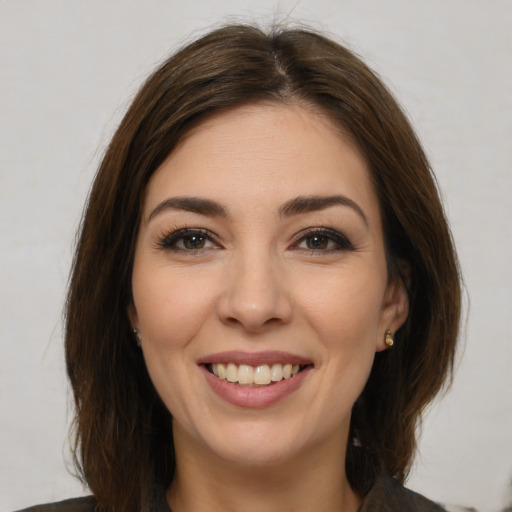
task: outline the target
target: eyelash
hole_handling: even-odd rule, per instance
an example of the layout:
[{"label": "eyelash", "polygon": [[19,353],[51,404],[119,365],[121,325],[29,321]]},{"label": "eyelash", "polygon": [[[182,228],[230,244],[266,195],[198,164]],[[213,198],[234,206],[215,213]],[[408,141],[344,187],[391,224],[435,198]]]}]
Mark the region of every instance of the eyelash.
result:
[{"label": "eyelash", "polygon": [[[330,228],[320,227],[315,227],[299,233],[292,245],[293,250],[305,251],[313,255],[318,255],[340,251],[354,251],[355,247],[352,243],[345,235],[338,231]],[[208,230],[197,228],[182,228],[167,234],[158,242],[158,246],[163,249],[194,255],[203,251],[221,248],[219,244]],[[198,237],[201,241],[213,243],[216,247],[201,247],[196,249],[192,248],[178,247],[178,244],[188,239],[189,241],[194,237]],[[323,248],[299,247],[302,243],[315,238],[322,240],[327,243],[328,248]],[[335,247],[328,247],[328,245],[334,243]]]},{"label": "eyelash", "polygon": [[[299,250],[306,251],[314,255],[343,251],[354,251],[355,248],[351,241],[342,233],[334,229],[322,227],[320,228],[315,227],[301,232],[298,236],[296,242],[294,242],[293,246],[295,250]],[[299,247],[299,245],[309,239],[315,238],[314,237],[325,240],[328,244],[332,241],[336,246],[326,249],[304,248]]]},{"label": "eyelash", "polygon": [[175,252],[181,252],[193,255],[205,250],[212,250],[212,247],[208,248],[189,249],[180,247],[177,246],[179,242],[188,239],[190,239],[195,236],[200,238],[206,242],[210,242],[216,245],[218,249],[219,245],[210,232],[204,229],[196,228],[182,228],[174,231],[163,236],[158,245],[160,247],[167,250],[171,250]]}]

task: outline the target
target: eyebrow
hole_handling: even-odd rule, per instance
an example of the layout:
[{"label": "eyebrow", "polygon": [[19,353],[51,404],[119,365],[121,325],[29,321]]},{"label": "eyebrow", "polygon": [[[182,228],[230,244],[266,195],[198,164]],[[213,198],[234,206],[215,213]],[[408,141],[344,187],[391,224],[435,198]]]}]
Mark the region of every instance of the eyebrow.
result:
[{"label": "eyebrow", "polygon": [[356,212],[361,218],[367,227],[369,226],[368,220],[363,210],[358,204],[348,197],[341,195],[335,195],[331,196],[300,196],[287,202],[280,208],[279,213],[282,217],[287,217],[299,214],[322,210],[336,205],[347,206]]},{"label": "eyebrow", "polygon": [[[369,226],[368,219],[359,205],[348,197],[340,195],[332,196],[299,196],[287,202],[279,208],[279,215],[282,217],[290,217],[294,215],[323,210],[336,205],[347,206],[356,212],[361,218],[367,227]],[[166,199],[157,205],[148,216],[147,222],[151,221],[153,218],[165,210],[181,210],[211,217],[221,217],[226,218],[229,216],[226,208],[218,202],[209,199],[194,197],[172,197]]]},{"label": "eyebrow", "polygon": [[182,210],[199,214],[212,217],[228,217],[227,210],[219,203],[205,198],[189,197],[173,197],[165,200],[158,204],[148,216],[147,222],[163,211],[168,209],[177,210]]}]

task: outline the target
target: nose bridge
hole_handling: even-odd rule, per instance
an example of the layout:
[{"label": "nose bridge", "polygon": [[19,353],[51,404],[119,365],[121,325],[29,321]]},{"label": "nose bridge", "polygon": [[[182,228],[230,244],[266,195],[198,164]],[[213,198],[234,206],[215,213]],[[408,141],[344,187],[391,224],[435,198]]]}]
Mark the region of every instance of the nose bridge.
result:
[{"label": "nose bridge", "polygon": [[219,305],[219,314],[223,322],[241,324],[247,331],[256,331],[272,323],[285,323],[289,320],[291,313],[291,306],[284,283],[285,277],[279,263],[279,258],[267,247],[261,247],[250,246],[241,249],[234,254],[229,266],[225,285]]}]

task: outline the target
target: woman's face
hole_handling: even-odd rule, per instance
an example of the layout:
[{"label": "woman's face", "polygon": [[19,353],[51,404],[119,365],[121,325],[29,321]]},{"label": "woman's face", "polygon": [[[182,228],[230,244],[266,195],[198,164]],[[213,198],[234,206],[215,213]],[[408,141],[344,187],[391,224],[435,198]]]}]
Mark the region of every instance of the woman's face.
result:
[{"label": "woman's face", "polygon": [[365,385],[376,351],[385,349],[385,330],[397,330],[407,314],[406,294],[401,286],[388,282],[379,206],[364,159],[351,140],[325,118],[299,106],[255,105],[220,113],[198,126],[154,173],[147,188],[137,242],[132,280],[134,305],[129,312],[133,326],[139,330],[144,358],[153,384],[172,415],[176,448],[237,463],[262,464],[285,462],[308,453],[345,449],[352,406]]}]

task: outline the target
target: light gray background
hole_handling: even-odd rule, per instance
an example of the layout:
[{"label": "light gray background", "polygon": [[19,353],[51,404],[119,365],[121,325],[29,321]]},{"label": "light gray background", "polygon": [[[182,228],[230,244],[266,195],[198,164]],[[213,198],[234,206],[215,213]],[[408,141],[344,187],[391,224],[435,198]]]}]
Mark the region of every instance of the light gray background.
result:
[{"label": "light gray background", "polygon": [[66,428],[70,417],[69,393],[63,368],[61,313],[74,236],[82,206],[102,151],[136,89],[152,67],[179,44],[224,20],[248,20],[267,24],[274,19],[298,20],[335,34],[363,56],[382,75],[408,111],[431,158],[438,177],[458,248],[471,305],[465,334],[466,347],[452,391],[427,415],[417,460],[408,486],[442,502],[469,505],[486,512],[497,511],[511,500],[508,492],[512,469],[512,278],[510,267],[512,260],[512,0],[432,0],[428,1],[284,0],[122,1],[0,0],[0,317],[0,507],[2,511],[79,494],[84,490],[67,472]]}]

